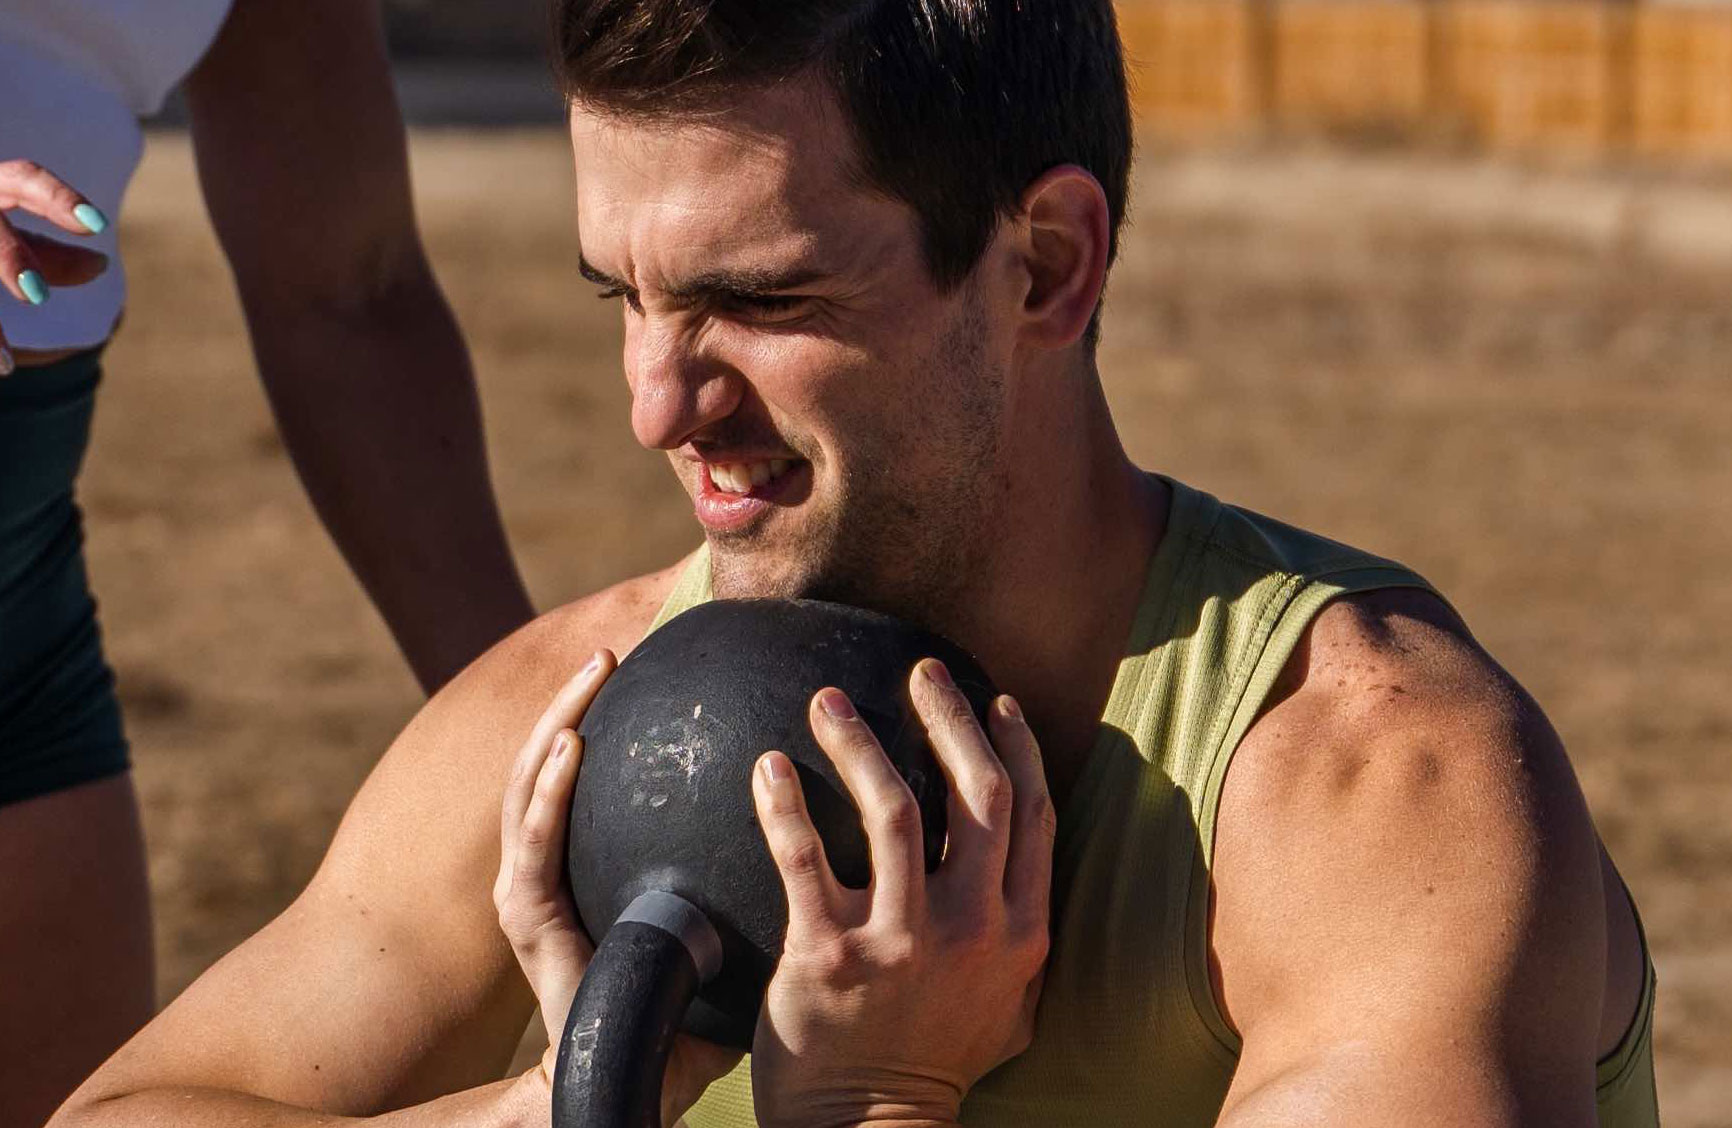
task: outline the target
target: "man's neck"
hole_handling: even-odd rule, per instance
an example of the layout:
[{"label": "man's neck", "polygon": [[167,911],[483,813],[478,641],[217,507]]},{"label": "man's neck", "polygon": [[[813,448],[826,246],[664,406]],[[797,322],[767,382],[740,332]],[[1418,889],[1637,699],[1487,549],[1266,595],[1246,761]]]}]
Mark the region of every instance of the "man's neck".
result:
[{"label": "man's neck", "polygon": [[1017,697],[1041,742],[1055,799],[1062,804],[1090,752],[1146,581],[1149,561],[1165,530],[1170,490],[1130,462],[1119,441],[1097,380],[1046,382],[1049,390],[1017,405],[1023,425],[1013,427],[1018,455],[988,553],[987,567],[943,630],[977,655],[1003,691]]}]

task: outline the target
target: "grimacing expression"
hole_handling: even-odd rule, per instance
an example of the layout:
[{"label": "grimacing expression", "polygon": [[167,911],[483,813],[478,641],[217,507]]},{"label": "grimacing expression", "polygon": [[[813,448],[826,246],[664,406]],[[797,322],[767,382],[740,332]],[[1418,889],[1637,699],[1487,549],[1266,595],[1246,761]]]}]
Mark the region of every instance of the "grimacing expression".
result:
[{"label": "grimacing expression", "polygon": [[859,183],[847,127],[828,96],[809,84],[744,95],[724,113],[700,120],[631,119],[574,106],[571,115],[583,271],[624,306],[624,370],[631,390],[633,432],[644,447],[666,450],[711,544],[716,595],[831,598],[921,618],[944,605],[991,543],[1005,497],[1002,422],[1015,342],[1003,307],[1020,299],[987,264],[950,293],[939,293],[922,256],[918,219],[910,207]]}]

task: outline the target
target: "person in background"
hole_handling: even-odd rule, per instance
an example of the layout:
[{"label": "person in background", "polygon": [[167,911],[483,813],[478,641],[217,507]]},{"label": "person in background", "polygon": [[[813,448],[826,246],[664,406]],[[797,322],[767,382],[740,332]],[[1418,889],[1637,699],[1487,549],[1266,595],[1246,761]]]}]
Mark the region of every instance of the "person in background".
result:
[{"label": "person in background", "polygon": [[290,454],[319,514],[388,623],[422,686],[430,692],[533,613],[505,539],[488,476],[477,394],[464,343],[427,262],[413,216],[403,123],[395,99],[377,4],[363,0],[0,0],[0,403],[0,969],[0,1125],[41,1125],[65,1096],[153,1013],[153,960],[145,860],[121,717],[86,581],[74,484],[88,438],[103,349],[121,320],[126,290],[115,238],[124,193],[143,149],[139,123],[184,81],[205,202],[237,283],[260,373]]}]

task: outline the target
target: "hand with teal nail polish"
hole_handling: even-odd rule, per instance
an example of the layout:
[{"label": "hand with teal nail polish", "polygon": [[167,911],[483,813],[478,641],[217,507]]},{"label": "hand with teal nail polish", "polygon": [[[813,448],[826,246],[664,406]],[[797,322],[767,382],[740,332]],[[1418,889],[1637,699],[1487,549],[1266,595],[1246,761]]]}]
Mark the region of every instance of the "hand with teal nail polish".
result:
[{"label": "hand with teal nail polish", "polygon": [[[0,212],[0,378],[8,376],[21,364],[32,363],[30,355],[15,355],[5,333],[4,318],[20,306],[40,307],[52,297],[55,288],[84,285],[102,275],[108,267],[108,256],[89,247],[18,229]],[[83,239],[106,231],[110,225],[107,216],[72,187],[33,161],[0,159],[0,198],[8,202],[8,207],[46,219],[69,234]]]},{"label": "hand with teal nail polish", "polygon": [[87,228],[90,234],[101,234],[108,228],[108,221],[104,213],[90,203],[80,203],[73,208],[73,216]]},{"label": "hand with teal nail polish", "polygon": [[40,306],[46,302],[50,293],[48,285],[40,272],[34,269],[27,269],[18,275],[18,284],[26,299],[31,305]]}]

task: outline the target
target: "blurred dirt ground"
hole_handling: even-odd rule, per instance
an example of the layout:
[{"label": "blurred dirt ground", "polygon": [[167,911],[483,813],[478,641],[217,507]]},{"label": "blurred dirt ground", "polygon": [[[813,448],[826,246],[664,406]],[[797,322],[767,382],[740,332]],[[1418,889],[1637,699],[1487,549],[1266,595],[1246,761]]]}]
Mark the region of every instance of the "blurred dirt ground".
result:
[{"label": "blurred dirt ground", "polygon": [[[1659,968],[1658,1063],[1668,1125],[1732,1125],[1732,586],[1732,192],[1725,181],[1490,165],[1446,158],[1298,150],[1144,155],[1130,234],[1112,289],[1101,365],[1128,445],[1140,459],[1235,501],[1411,562],[1449,592],[1486,644],[1541,699],[1568,742],[1603,834],[1639,900]],[[256,385],[227,276],[203,218],[184,137],[154,135],[124,225],[135,298],[110,367],[83,487],[95,580],[133,736],[150,843],[165,1000],[281,908],[309,877],[349,796],[419,700],[411,679],[301,497]],[[565,141],[551,132],[417,135],[414,144],[422,223],[479,363],[498,488],[536,599],[546,607],[671,559],[696,543],[688,508],[661,461],[630,441],[614,311],[577,278]]]}]

